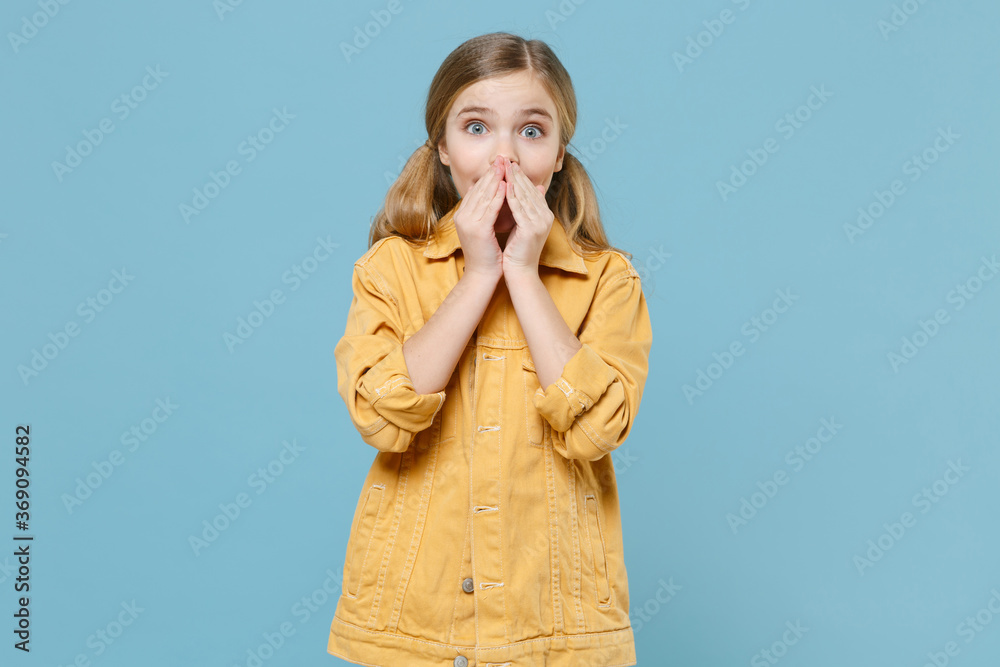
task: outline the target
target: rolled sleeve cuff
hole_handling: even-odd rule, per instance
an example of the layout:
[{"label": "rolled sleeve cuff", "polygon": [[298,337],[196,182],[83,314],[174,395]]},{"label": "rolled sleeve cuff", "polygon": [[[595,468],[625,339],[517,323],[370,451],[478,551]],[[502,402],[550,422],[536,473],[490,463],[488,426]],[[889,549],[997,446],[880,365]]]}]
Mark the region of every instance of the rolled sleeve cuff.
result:
[{"label": "rolled sleeve cuff", "polygon": [[383,419],[401,429],[415,433],[425,430],[431,425],[437,413],[442,407],[446,397],[445,390],[427,394],[420,394],[416,392],[409,377],[404,358],[402,343],[369,369],[358,381],[357,391]]},{"label": "rolled sleeve cuff", "polygon": [[617,377],[613,368],[603,360],[597,352],[585,342],[582,346],[565,365],[562,374],[558,380],[544,389],[538,388],[532,398],[533,405],[555,430],[562,432],[568,431],[579,414],[587,410],[598,400]]}]

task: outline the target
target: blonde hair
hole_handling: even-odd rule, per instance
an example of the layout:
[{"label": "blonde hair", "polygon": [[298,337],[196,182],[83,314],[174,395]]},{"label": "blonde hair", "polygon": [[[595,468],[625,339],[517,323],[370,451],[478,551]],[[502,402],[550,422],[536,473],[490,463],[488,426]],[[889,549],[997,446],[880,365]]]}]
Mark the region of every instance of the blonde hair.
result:
[{"label": "blonde hair", "polygon": [[[561,147],[567,147],[575,131],[577,117],[576,98],[569,74],[547,44],[537,39],[530,40],[505,32],[494,32],[469,39],[454,50],[443,61],[431,83],[426,102],[425,123],[429,139],[410,156],[401,172],[387,192],[384,204],[374,217],[369,234],[369,248],[382,238],[395,234],[413,242],[423,241],[435,233],[437,221],[457,204],[460,198],[450,177],[450,169],[441,162],[436,148],[444,138],[448,113],[454,101],[466,87],[481,80],[527,70],[535,75],[553,100],[557,110]],[[586,169],[575,156],[566,150],[561,170],[554,173],[545,197],[549,208],[562,223],[572,244],[580,255],[608,250],[619,251],[631,260],[632,254],[609,245],[601,220],[597,198]]]}]

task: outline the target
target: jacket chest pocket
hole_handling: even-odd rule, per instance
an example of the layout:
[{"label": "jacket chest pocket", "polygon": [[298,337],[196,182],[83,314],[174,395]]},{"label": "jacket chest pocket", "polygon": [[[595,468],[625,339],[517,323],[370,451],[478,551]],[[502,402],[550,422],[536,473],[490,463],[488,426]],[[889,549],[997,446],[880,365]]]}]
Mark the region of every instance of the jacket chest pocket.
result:
[{"label": "jacket chest pocket", "polygon": [[373,544],[374,530],[381,514],[384,484],[372,484],[369,488],[357,520],[357,524],[351,534],[350,547],[346,570],[344,590],[345,594],[351,597],[356,596]]},{"label": "jacket chest pocket", "polygon": [[548,424],[533,405],[532,398],[540,386],[533,362],[525,351],[522,361],[522,370],[524,393],[523,397],[526,435],[527,441],[529,445],[540,448],[545,446]]}]

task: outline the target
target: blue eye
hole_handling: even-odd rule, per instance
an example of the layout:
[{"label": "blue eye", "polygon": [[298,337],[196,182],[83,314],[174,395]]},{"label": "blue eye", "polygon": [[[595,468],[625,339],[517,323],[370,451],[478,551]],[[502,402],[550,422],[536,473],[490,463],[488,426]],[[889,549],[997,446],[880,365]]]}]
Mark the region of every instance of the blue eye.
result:
[{"label": "blue eye", "polygon": [[[471,131],[472,134],[477,135],[483,135],[487,131],[484,124],[478,121],[471,121],[464,127],[467,131],[477,126],[483,131]],[[538,139],[545,134],[544,133],[539,126],[529,126],[524,129],[523,132],[533,132],[533,135],[529,135],[525,138],[534,139]]]}]

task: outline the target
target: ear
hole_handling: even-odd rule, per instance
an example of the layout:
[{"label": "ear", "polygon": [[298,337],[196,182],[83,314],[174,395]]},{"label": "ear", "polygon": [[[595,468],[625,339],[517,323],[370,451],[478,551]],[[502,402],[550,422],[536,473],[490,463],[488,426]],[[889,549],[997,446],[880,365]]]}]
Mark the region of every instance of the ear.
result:
[{"label": "ear", "polygon": [[566,150],[565,146],[561,147],[559,152],[554,170],[554,172],[559,172],[562,168]]},{"label": "ear", "polygon": [[447,149],[445,144],[442,140],[437,149],[441,163],[446,166],[450,166],[450,162]]}]

